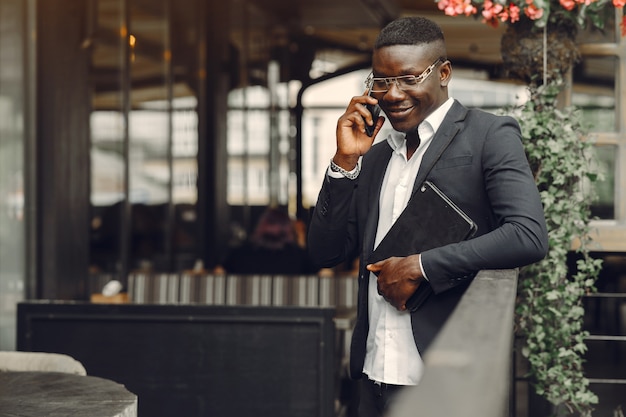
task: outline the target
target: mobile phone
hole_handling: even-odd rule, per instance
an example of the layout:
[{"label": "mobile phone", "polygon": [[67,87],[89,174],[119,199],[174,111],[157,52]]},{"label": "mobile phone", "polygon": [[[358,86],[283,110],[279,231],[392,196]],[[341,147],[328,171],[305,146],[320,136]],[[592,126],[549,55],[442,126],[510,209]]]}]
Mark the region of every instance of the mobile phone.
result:
[{"label": "mobile phone", "polygon": [[[377,103],[376,105],[366,104],[366,107],[371,114],[372,114],[373,124],[370,126],[366,124],[365,127],[366,134],[371,137],[373,134],[378,119],[380,115],[381,109],[379,105]],[[368,95],[372,95],[369,92]]]}]

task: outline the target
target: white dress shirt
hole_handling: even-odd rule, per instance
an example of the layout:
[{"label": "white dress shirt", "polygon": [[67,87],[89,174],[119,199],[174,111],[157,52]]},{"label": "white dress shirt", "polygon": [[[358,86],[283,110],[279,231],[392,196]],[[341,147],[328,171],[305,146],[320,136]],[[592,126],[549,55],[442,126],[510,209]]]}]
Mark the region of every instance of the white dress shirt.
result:
[{"label": "white dress shirt", "polygon": [[[369,309],[369,332],[367,340],[365,361],[363,371],[371,380],[396,385],[417,385],[423,373],[423,362],[414,341],[409,311],[399,311],[377,293],[377,277],[370,272],[368,295]],[[406,138],[404,133],[394,131],[388,136],[387,140],[393,151],[386,170],[381,191],[379,217],[375,243],[375,248],[380,242],[406,206],[411,195],[413,187],[423,156],[431,142],[433,137],[453,103],[453,99],[449,98],[446,102],[425,119],[417,128],[421,141],[415,153],[407,160]]]}]

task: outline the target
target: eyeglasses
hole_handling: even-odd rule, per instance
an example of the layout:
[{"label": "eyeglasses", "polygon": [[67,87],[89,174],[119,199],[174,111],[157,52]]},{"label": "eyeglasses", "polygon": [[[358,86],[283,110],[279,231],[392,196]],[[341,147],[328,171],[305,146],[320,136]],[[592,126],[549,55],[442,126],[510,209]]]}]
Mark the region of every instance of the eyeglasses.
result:
[{"label": "eyeglasses", "polygon": [[439,57],[435,62],[428,67],[420,74],[416,76],[414,75],[406,75],[394,77],[381,77],[383,78],[373,77],[371,73],[365,81],[367,87],[371,93],[382,93],[388,91],[392,83],[395,83],[398,88],[403,91],[409,91],[416,88],[428,78],[438,64],[444,62],[443,58]]}]

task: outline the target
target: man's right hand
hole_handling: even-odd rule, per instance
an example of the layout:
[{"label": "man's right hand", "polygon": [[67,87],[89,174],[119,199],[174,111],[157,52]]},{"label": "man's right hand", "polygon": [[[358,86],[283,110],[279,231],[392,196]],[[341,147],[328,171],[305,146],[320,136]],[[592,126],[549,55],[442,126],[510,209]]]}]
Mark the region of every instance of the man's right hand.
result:
[{"label": "man's right hand", "polygon": [[367,95],[361,95],[352,98],[345,112],[338,120],[336,133],[337,139],[337,150],[333,160],[339,166],[349,171],[356,167],[359,157],[363,155],[369,151],[377,134],[381,128],[385,120],[384,116],[379,117],[372,136],[368,136],[365,131],[365,125],[372,123],[372,116],[365,104],[370,104],[374,105],[378,103],[376,99]]}]

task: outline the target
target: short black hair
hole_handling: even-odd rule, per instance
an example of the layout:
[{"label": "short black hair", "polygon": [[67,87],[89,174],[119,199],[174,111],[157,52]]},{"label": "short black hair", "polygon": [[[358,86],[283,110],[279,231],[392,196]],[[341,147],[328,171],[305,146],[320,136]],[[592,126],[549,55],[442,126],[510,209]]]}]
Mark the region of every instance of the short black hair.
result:
[{"label": "short black hair", "polygon": [[379,34],[374,44],[374,49],[377,49],[388,46],[401,45],[416,45],[440,41],[445,43],[443,32],[440,26],[433,21],[422,17],[404,17],[395,20],[386,25]]}]

